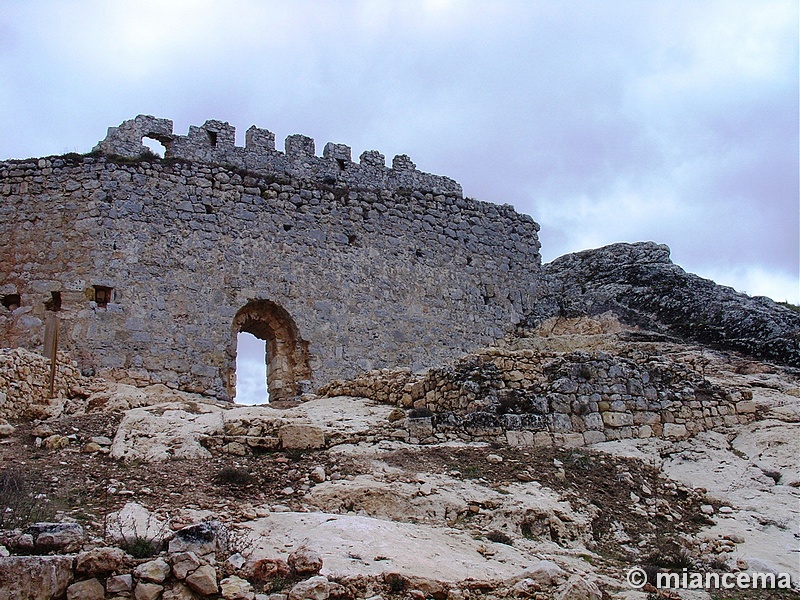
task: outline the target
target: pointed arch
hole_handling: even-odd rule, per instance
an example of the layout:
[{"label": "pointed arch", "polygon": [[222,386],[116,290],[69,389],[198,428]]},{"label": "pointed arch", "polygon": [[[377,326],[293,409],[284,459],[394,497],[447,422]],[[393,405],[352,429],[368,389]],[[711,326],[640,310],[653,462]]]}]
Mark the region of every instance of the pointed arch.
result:
[{"label": "pointed arch", "polygon": [[308,342],[302,340],[295,322],[284,308],[273,301],[259,299],[250,301],[238,311],[233,320],[232,327],[231,343],[229,347],[230,371],[228,395],[232,398],[235,394],[235,377],[237,334],[241,332],[247,332],[266,342],[267,386],[270,400],[282,400],[297,396],[304,392],[307,385],[311,378],[308,355]]}]

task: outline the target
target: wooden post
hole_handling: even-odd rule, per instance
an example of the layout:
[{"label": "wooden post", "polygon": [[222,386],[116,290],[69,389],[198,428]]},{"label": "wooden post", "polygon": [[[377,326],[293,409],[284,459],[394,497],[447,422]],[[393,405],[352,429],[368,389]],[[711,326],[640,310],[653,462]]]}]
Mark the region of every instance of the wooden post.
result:
[{"label": "wooden post", "polygon": [[44,353],[46,357],[50,359],[49,392],[49,397],[53,398],[55,394],[55,379],[57,363],[58,336],[59,332],[59,318],[55,312],[48,312],[45,323],[44,348]]}]

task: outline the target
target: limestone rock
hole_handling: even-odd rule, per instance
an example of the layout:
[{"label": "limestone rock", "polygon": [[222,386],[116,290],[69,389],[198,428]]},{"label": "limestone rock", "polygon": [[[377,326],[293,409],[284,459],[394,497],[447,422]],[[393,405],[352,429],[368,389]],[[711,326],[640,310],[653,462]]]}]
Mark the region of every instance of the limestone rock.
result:
[{"label": "limestone rock", "polygon": [[188,552],[179,552],[172,554],[170,558],[172,562],[172,571],[175,577],[180,580],[185,579],[188,575],[196,570],[202,564],[196,553],[190,551]]},{"label": "limestone rock", "polygon": [[194,591],[202,595],[210,595],[218,592],[219,588],[217,584],[216,570],[211,565],[203,565],[186,577],[185,581],[186,585]]},{"label": "limestone rock", "polygon": [[211,453],[199,443],[203,437],[223,434],[222,408],[210,404],[181,401],[134,409],[126,412],[114,438],[111,450],[111,457],[128,461],[138,459],[148,462],[172,459],[188,459],[211,458]]},{"label": "limestone rock", "polygon": [[124,551],[118,548],[97,548],[78,554],[76,558],[76,573],[93,577],[120,570],[124,563],[126,555]]},{"label": "limestone rock", "polygon": [[161,545],[168,532],[167,524],[143,506],[135,502],[129,502],[119,511],[110,513],[106,518],[106,531],[109,538],[115,542],[131,542],[137,539],[142,539],[150,541],[157,547]]},{"label": "limestone rock", "polygon": [[290,577],[292,573],[291,567],[283,560],[278,558],[264,558],[256,561],[245,566],[245,574],[248,579],[258,583],[268,583],[278,579],[284,579]]},{"label": "limestone rock", "polygon": [[110,594],[122,594],[126,595],[133,590],[133,578],[131,574],[123,574],[109,577],[106,581],[106,592]]},{"label": "limestone rock", "polygon": [[134,590],[134,600],[157,600],[161,598],[164,587],[156,583],[142,581],[138,581]]},{"label": "limestone rock", "polygon": [[176,532],[174,536],[169,543],[169,553],[191,552],[198,556],[202,556],[215,553],[217,549],[218,535],[222,527],[220,523],[214,521],[195,524],[185,527]]},{"label": "limestone rock", "polygon": [[327,578],[323,576],[316,576],[300,582],[293,587],[289,593],[288,600],[327,600],[329,593],[329,583]]},{"label": "limestone rock", "polygon": [[138,565],[134,572],[135,576],[141,580],[154,583],[161,583],[169,576],[171,569],[169,564],[162,558],[157,559]]},{"label": "limestone rock", "polygon": [[558,600],[602,600],[603,595],[598,586],[594,583],[578,575],[572,575],[564,585],[560,587],[555,597]]},{"label": "limestone rock", "polygon": [[198,596],[188,587],[182,583],[178,583],[163,592],[161,600],[197,600]]},{"label": "limestone rock", "polygon": [[547,560],[541,560],[528,567],[521,575],[521,577],[529,579],[533,581],[542,589],[558,585],[567,578],[567,573],[558,565],[555,562]]},{"label": "limestone rock", "polygon": [[223,579],[220,583],[220,590],[222,595],[225,600],[254,600],[255,594],[252,585],[247,581],[234,575]]},{"label": "limestone rock", "polygon": [[796,341],[800,332],[800,314],[780,305],[765,297],[751,297],[684,271],[669,259],[669,247],[649,242],[633,244],[617,244],[563,256],[543,266],[548,292],[538,301],[533,313],[527,318],[526,325],[533,326],[552,316],[576,317],[584,315],[598,315],[611,311],[626,324],[749,354],[758,358],[777,361],[796,367],[800,366],[800,348]]},{"label": "limestone rock", "polygon": [[6,419],[0,418],[0,437],[7,437],[11,435],[15,432],[15,429]]},{"label": "limestone rock", "polygon": [[288,558],[288,564],[300,575],[307,575],[319,573],[323,565],[323,560],[319,553],[306,547],[301,547],[290,554]]},{"label": "limestone rock", "polygon": [[53,551],[66,552],[74,552],[80,549],[85,540],[85,533],[82,527],[76,523],[36,523],[27,528],[26,533],[33,536],[35,548],[39,551],[44,553]]},{"label": "limestone rock", "polygon": [[105,589],[99,580],[93,578],[75,583],[71,585],[67,588],[67,600],[104,600],[105,596]]},{"label": "limestone rock", "polygon": [[325,436],[323,430],[318,427],[309,424],[295,423],[290,423],[282,427],[277,431],[283,448],[288,449],[304,450],[311,449],[319,449],[325,447]]},{"label": "limestone rock", "polygon": [[11,556],[9,557],[0,557],[0,597],[4,600],[47,600],[63,597],[66,592],[72,578],[72,568],[73,558],[69,556]]}]

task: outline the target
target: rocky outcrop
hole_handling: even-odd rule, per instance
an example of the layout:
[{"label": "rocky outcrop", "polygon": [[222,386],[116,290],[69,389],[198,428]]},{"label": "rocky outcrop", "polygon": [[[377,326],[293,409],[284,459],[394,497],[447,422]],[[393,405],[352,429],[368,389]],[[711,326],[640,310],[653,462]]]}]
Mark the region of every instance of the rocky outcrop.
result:
[{"label": "rocky outcrop", "polygon": [[537,326],[550,317],[571,317],[599,315],[611,311],[626,324],[729,350],[739,351],[757,358],[800,367],[800,314],[765,297],[752,297],[685,271],[671,261],[669,247],[651,242],[632,244],[616,244],[563,256],[544,266],[547,290],[534,310],[522,324],[526,327]]}]

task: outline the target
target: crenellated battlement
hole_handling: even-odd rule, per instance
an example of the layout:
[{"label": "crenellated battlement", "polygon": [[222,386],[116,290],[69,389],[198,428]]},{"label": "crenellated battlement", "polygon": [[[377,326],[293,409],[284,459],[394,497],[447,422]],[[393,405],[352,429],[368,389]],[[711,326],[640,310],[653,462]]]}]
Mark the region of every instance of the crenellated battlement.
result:
[{"label": "crenellated battlement", "polygon": [[226,122],[208,119],[201,127],[191,126],[186,136],[173,134],[173,121],[146,115],[140,115],[115,127],[109,127],[107,136],[93,149],[104,153],[135,159],[145,154],[149,150],[143,143],[144,138],[155,139],[165,146],[165,158],[181,159],[197,162],[232,166],[259,174],[284,173],[299,180],[314,180],[329,184],[341,183],[355,189],[375,188],[393,190],[406,189],[446,196],[463,197],[462,188],[457,182],[447,177],[421,172],[407,155],[398,155],[393,158],[391,168],[387,167],[384,155],[374,150],[362,152],[357,163],[351,159],[351,149],[348,145],[329,142],[324,147],[322,157],[317,156],[314,139],[300,134],[290,135],[285,139],[284,152],[276,150],[274,132],[252,126],[246,131],[244,147],[235,146],[235,128]]}]

